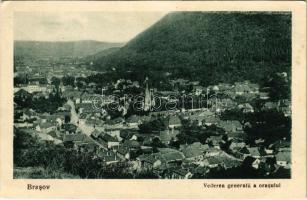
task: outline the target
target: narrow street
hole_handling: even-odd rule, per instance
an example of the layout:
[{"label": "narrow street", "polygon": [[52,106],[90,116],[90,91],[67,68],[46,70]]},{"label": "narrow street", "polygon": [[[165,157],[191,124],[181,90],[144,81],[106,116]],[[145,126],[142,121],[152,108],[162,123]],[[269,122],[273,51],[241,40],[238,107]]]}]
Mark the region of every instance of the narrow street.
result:
[{"label": "narrow street", "polygon": [[85,120],[81,119],[79,119],[79,117],[77,113],[76,114],[76,109],[73,101],[69,99],[67,102],[67,104],[71,106],[71,123],[77,126],[78,126],[78,127],[82,132],[83,133],[87,135],[87,136],[91,136],[90,135],[94,130],[94,128],[90,126],[88,126],[85,122]]},{"label": "narrow street", "polygon": [[101,144],[95,140],[91,137],[90,138],[91,133],[95,130],[94,128],[90,126],[85,123],[85,120],[81,119],[79,119],[79,117],[76,111],[75,105],[73,101],[69,99],[67,102],[67,104],[71,106],[71,123],[75,125],[80,129],[82,133],[86,135],[96,144],[100,147],[104,149],[108,149]]}]

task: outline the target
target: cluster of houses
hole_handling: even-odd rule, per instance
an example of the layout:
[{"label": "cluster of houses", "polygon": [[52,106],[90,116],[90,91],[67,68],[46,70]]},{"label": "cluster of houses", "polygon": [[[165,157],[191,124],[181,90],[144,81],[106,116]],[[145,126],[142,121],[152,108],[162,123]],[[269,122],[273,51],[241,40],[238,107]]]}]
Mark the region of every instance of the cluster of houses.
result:
[{"label": "cluster of houses", "polygon": [[[191,178],[195,176],[203,176],[211,170],[218,168],[228,169],[240,166],[247,157],[252,158],[251,165],[254,169],[265,168],[270,173],[279,167],[291,169],[291,150],[289,142],[281,140],[265,148],[259,146],[250,146],[245,143],[247,135],[244,131],[244,124],[236,120],[221,120],[218,114],[224,111],[236,108],[245,113],[252,113],[256,110],[248,102],[252,99],[258,98],[266,101],[262,110],[276,109],[283,112],[285,116],[291,116],[291,104],[289,100],[281,100],[277,102],[270,101],[267,93],[259,91],[259,85],[248,82],[239,82],[232,85],[228,84],[221,84],[205,87],[200,86],[198,82],[191,82],[183,79],[171,80],[173,88],[172,94],[187,85],[192,86],[192,95],[199,96],[204,95],[210,107],[185,110],[178,110],[155,112],[151,112],[147,115],[135,115],[112,118],[108,114],[106,110],[92,106],[95,99],[95,83],[88,84],[85,92],[71,86],[61,86],[63,97],[73,100],[77,111],[79,120],[77,124],[70,122],[71,116],[71,107],[65,104],[52,114],[48,113],[37,113],[32,109],[15,108],[14,126],[36,136],[43,142],[48,142],[82,151],[91,152],[94,158],[100,158],[106,165],[122,162],[127,162],[131,164],[131,170],[135,172],[149,171],[161,178]],[[171,142],[178,140],[177,135],[181,133],[182,120],[187,120],[200,127],[205,128],[213,125],[224,130],[227,136],[227,141],[219,134],[210,136],[204,143],[196,142],[189,144],[182,144],[178,149],[171,146]],[[48,83],[42,84],[40,80],[32,80],[29,84],[16,87],[14,96],[26,97],[30,94],[36,96],[49,94],[53,89]],[[139,126],[161,117],[168,120],[165,129],[151,133],[143,133],[139,131]],[[78,125],[82,121],[87,126],[93,129],[90,135],[86,135]],[[105,105],[112,103],[112,99],[107,96],[103,96],[98,99],[105,98],[101,103]],[[228,152],[221,149],[221,145],[231,140]],[[159,91],[166,100],[170,92],[164,91]],[[160,141],[164,147],[155,147],[155,140]],[[114,87],[119,88],[122,81],[115,83]],[[130,82],[136,87],[140,87],[137,82]],[[237,101],[237,97],[243,97],[243,101]],[[268,162],[275,159],[277,162]]]}]

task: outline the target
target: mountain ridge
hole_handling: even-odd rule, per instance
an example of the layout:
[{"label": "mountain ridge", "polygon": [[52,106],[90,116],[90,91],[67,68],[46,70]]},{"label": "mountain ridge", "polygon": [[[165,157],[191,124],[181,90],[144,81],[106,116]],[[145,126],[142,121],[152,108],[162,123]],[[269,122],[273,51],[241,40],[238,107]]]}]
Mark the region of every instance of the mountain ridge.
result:
[{"label": "mountain ridge", "polygon": [[94,69],[103,70],[114,68],[123,73],[126,71],[134,71],[136,75],[136,79],[141,79],[145,76],[161,76],[165,72],[169,72],[175,77],[179,77],[203,81],[206,85],[214,82],[227,80],[230,82],[238,81],[246,79],[259,82],[266,76],[273,73],[284,71],[290,73],[291,59],[291,15],[285,12],[174,12],[167,15],[146,30],[136,36],[117,51],[112,53],[108,56],[98,59],[94,61]]},{"label": "mountain ridge", "polygon": [[119,47],[123,46],[123,43],[118,43],[104,42],[92,40],[67,41],[39,41],[19,40],[15,40],[14,43],[14,56],[40,57],[45,56],[51,56],[60,57],[65,56],[80,57],[84,57],[95,54],[106,49],[115,47]]}]

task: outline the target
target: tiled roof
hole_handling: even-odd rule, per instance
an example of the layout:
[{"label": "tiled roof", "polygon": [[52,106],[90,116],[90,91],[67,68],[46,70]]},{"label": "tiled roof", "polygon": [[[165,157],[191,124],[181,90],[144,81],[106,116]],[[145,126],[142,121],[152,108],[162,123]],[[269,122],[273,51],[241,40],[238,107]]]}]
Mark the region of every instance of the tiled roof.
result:
[{"label": "tiled roof", "polygon": [[86,138],[87,136],[83,134],[66,134],[68,135],[64,135],[63,141],[66,142],[70,141],[74,142],[79,141],[84,141],[88,140]]},{"label": "tiled roof", "polygon": [[182,176],[186,176],[189,172],[187,170],[180,168],[181,169],[176,169],[172,170],[173,172]]},{"label": "tiled roof", "polygon": [[140,147],[140,143],[138,141],[134,140],[126,140],[123,145],[130,148],[139,148]]},{"label": "tiled roof", "polygon": [[39,124],[40,128],[46,129],[51,127],[55,127],[55,124],[48,122],[44,122],[46,123],[41,123]]},{"label": "tiled roof", "polygon": [[248,150],[252,156],[260,156],[260,153],[258,147],[250,147],[252,148],[248,148]]},{"label": "tiled roof", "polygon": [[106,134],[103,136],[102,135],[102,140],[106,141],[107,142],[118,142],[117,138],[110,136],[112,135]]},{"label": "tiled roof", "polygon": [[174,125],[181,124],[181,121],[178,116],[170,116],[169,123],[169,125]]},{"label": "tiled roof", "polygon": [[138,123],[140,119],[141,118],[136,115],[133,115],[128,118],[126,120],[127,123]]},{"label": "tiled roof", "polygon": [[279,161],[284,161],[291,162],[291,152],[286,152],[288,151],[284,152],[280,152],[276,154],[276,160]]},{"label": "tiled roof", "polygon": [[184,153],[178,152],[169,152],[171,153],[166,153],[161,155],[161,156],[163,160],[163,161],[168,162],[176,161],[181,160],[183,160],[185,158],[183,154]]}]

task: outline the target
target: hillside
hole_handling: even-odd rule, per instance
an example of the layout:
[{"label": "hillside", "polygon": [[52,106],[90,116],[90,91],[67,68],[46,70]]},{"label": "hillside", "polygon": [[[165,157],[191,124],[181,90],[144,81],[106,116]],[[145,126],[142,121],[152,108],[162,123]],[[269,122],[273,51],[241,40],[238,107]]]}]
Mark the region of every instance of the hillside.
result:
[{"label": "hillside", "polygon": [[163,79],[163,72],[171,72],[173,77],[181,77],[196,80],[200,80],[204,85],[215,83],[218,81],[231,82],[248,79],[257,82],[261,82],[263,78],[272,73],[284,71],[290,72],[291,60],[291,15],[288,13],[264,13],[212,12],[175,12],[167,15],[155,24],[134,38],[119,50],[114,52],[107,56],[103,56],[94,61],[94,68],[102,70],[114,68],[120,72],[132,71],[135,75],[135,79],[142,79],[146,74],[155,79]]},{"label": "hillside", "polygon": [[110,47],[112,48],[108,48],[98,52],[99,53],[92,54],[83,58],[85,59],[83,60],[87,61],[91,61],[99,59],[103,59],[101,58],[106,57],[116,52],[121,48],[119,47]]},{"label": "hillside", "polygon": [[76,57],[83,57],[95,54],[106,49],[116,47],[120,47],[124,45],[120,43],[112,43],[93,41],[80,41],[62,42],[28,41],[14,41],[14,56],[31,57],[44,57],[48,56],[57,57],[63,57],[67,56]]}]

